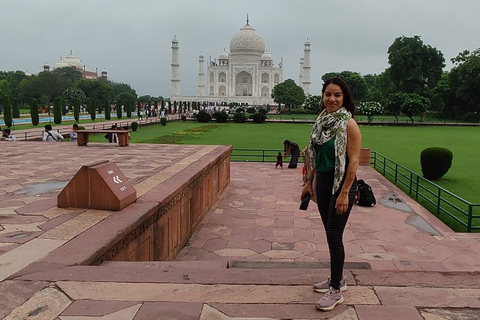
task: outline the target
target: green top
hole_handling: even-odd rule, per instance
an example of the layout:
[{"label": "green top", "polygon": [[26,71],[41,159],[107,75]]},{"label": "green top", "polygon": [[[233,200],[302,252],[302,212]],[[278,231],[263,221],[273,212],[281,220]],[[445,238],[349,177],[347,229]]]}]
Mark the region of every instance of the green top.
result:
[{"label": "green top", "polygon": [[314,147],[316,154],[315,166],[316,171],[325,173],[334,171],[335,167],[335,140],[336,136],[325,143],[321,145],[317,143]]}]

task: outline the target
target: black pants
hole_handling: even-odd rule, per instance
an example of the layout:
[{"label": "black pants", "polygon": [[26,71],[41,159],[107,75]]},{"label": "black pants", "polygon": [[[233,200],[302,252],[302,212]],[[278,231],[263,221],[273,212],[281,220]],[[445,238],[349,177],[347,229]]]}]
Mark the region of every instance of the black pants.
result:
[{"label": "black pants", "polygon": [[342,277],[345,257],[345,252],[343,242],[343,233],[351,210],[354,203],[357,187],[356,178],[349,192],[349,201],[348,210],[341,215],[337,215],[335,206],[337,198],[340,192],[341,186],[334,196],[332,193],[334,176],[334,172],[326,173],[317,172],[317,183],[316,187],[317,199],[317,204],[326,233],[330,256],[330,266],[331,270],[330,281],[330,286],[338,290],[340,287],[340,282]]}]

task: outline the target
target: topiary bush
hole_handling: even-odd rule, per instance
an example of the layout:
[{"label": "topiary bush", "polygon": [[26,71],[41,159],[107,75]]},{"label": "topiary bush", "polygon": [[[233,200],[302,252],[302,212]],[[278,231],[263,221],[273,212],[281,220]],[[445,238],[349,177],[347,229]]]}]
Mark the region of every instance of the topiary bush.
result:
[{"label": "topiary bush", "polygon": [[421,169],[424,177],[429,180],[439,180],[442,176],[446,174],[451,166],[453,158],[453,155],[451,151],[445,148],[437,147],[433,147],[425,149],[421,152],[420,162],[421,160]]},{"label": "topiary bush", "polygon": [[138,122],[135,121],[131,123],[132,132],[133,131],[137,131],[139,125]]},{"label": "topiary bush", "polygon": [[265,122],[267,118],[265,114],[260,113],[256,113],[250,116],[250,117],[254,123],[263,123]]},{"label": "topiary bush", "polygon": [[166,126],[167,122],[167,119],[165,117],[161,117],[163,118],[160,118],[160,122],[162,126]]},{"label": "topiary bush", "polygon": [[212,117],[211,116],[209,113],[203,110],[202,110],[198,112],[197,117],[197,121],[202,123],[206,123],[210,121]]},{"label": "topiary bush", "polygon": [[213,118],[215,118],[218,124],[219,123],[226,123],[228,119],[228,115],[225,111],[221,111],[221,112],[218,111],[214,113]]},{"label": "topiary bush", "polygon": [[246,121],[246,117],[244,113],[236,112],[235,112],[232,119],[235,123],[244,123]]}]

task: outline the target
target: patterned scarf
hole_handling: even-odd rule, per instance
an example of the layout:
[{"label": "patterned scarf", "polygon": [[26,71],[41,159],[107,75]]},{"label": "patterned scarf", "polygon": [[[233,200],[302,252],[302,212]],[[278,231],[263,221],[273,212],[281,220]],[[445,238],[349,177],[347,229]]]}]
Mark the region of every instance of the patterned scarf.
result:
[{"label": "patterned scarf", "polygon": [[340,187],[346,170],[346,156],[347,134],[347,124],[351,116],[350,112],[345,109],[345,107],[342,107],[338,110],[328,114],[325,108],[318,116],[313,127],[310,140],[308,147],[308,153],[310,162],[313,169],[315,169],[316,154],[314,146],[318,144],[322,145],[336,136],[334,147],[335,147],[335,168],[333,189],[331,194],[335,194]]}]

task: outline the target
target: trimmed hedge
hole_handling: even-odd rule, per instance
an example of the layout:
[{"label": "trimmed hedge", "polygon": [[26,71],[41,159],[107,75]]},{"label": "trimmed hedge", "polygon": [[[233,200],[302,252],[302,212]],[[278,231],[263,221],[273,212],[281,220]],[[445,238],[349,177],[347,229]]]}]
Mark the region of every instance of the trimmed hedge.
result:
[{"label": "trimmed hedge", "polygon": [[244,123],[246,121],[246,117],[244,113],[239,112],[235,112],[232,119],[235,123]]},{"label": "trimmed hedge", "polygon": [[218,124],[219,123],[226,123],[228,119],[228,115],[225,111],[221,111],[221,112],[218,111],[214,113],[213,118],[215,118]]},{"label": "trimmed hedge", "polygon": [[202,110],[198,112],[197,117],[196,117],[198,122],[205,123],[209,122],[212,118],[210,114],[207,112],[203,110]]},{"label": "trimmed hedge", "polygon": [[265,114],[260,113],[256,113],[250,116],[254,123],[264,123],[266,121],[267,117]]},{"label": "trimmed hedge", "polygon": [[439,147],[432,147],[423,150],[420,157],[422,172],[424,177],[429,180],[438,180],[446,174],[451,166],[453,158],[453,153],[449,150],[445,148]]}]

